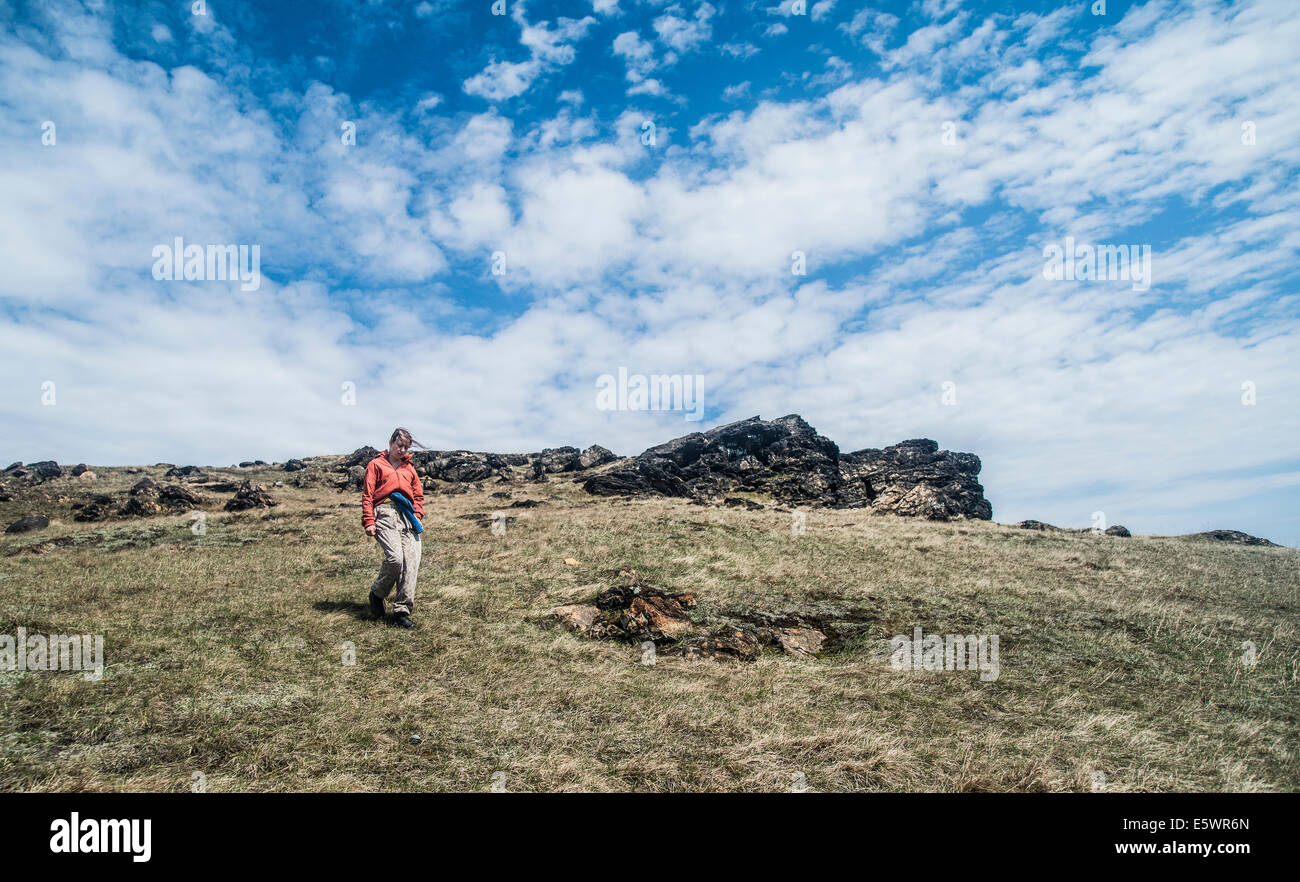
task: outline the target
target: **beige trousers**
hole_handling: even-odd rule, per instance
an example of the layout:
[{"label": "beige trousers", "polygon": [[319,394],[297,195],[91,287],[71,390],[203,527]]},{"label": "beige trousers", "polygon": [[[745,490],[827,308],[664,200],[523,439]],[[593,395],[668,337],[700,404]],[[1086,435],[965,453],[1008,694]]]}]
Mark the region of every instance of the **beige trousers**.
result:
[{"label": "beige trousers", "polygon": [[421,537],[413,531],[401,514],[393,505],[385,503],[374,507],[376,532],[375,537],[384,553],[384,557],[379,573],[370,590],[372,595],[384,600],[396,585],[393,609],[394,614],[410,614],[413,610],[421,552]]}]

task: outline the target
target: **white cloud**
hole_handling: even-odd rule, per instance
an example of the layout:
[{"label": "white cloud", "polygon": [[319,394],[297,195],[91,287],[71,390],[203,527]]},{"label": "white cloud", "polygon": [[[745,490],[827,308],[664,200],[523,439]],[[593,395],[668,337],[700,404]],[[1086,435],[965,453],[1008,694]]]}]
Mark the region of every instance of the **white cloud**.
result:
[{"label": "white cloud", "polygon": [[680,53],[690,52],[711,38],[712,30],[710,22],[717,10],[707,2],[700,4],[692,18],[684,18],[676,14],[678,7],[673,7],[669,12],[655,20],[653,25],[660,41],[672,49]]},{"label": "white cloud", "polygon": [[552,70],[572,63],[577,56],[573,44],[581,40],[597,19],[590,16],[579,19],[559,18],[553,28],[548,21],[529,23],[526,19],[525,3],[521,0],[515,0],[511,15],[521,29],[520,44],[529,50],[529,59],[517,62],[492,60],[482,71],[467,79],[462,85],[464,92],[494,101],[501,101],[516,97],[527,91],[540,76]]}]

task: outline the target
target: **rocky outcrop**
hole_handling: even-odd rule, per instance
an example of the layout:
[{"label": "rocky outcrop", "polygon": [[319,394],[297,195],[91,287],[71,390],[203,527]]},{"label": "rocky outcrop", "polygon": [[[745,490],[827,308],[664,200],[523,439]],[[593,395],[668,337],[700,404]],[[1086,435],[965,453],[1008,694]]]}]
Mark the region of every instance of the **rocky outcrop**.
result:
[{"label": "rocky outcrop", "polygon": [[43,461],[27,464],[20,461],[12,464],[4,470],[5,476],[20,480],[27,484],[37,484],[63,475],[63,469],[54,461]]},{"label": "rocky outcrop", "polygon": [[604,496],[654,494],[714,501],[735,490],[759,492],[789,504],[818,504],[842,508],[870,508],[882,512],[944,520],[958,517],[990,519],[993,514],[977,478],[981,464],[974,454],[941,451],[933,440],[917,439],[882,449],[868,449],[842,455],[836,444],[823,436],[796,414],[769,421],[756,417],[675,439],[645,451],[626,465],[589,478],[583,483],[587,492]]},{"label": "rocky outcrop", "polygon": [[465,451],[422,451],[412,456],[412,463],[420,476],[452,483],[461,483],[481,481],[496,477],[513,477],[510,463],[506,455]]},{"label": "rocky outcrop", "polygon": [[363,446],[345,457],[335,466],[336,469],[345,471],[351,467],[360,466],[364,468],[369,462],[379,455],[381,451],[371,446]]},{"label": "rocky outcrop", "polygon": [[[543,482],[548,474],[580,471],[613,461],[618,458],[604,447],[593,445],[584,450],[573,447],[549,448],[534,454],[503,454],[469,451],[416,450],[412,454],[412,465],[420,476],[426,492],[461,492],[461,485],[493,480],[499,483],[518,482],[529,478]],[[284,466],[285,471],[299,471],[293,482],[297,487],[318,483],[331,485],[340,490],[361,490],[366,465],[383,451],[370,447],[363,447],[327,466],[324,474],[317,467],[300,460],[292,460]],[[444,482],[445,487],[436,486],[433,482]],[[524,472],[514,471],[519,467],[526,467]]]},{"label": "rocky outcrop", "polygon": [[845,482],[839,498],[849,507],[866,507],[905,516],[923,517],[933,520],[947,520],[960,517],[987,520],[992,518],[992,510],[977,479],[982,464],[975,454],[939,450],[937,443],[928,439],[913,439],[882,449],[866,449],[843,455],[840,461],[840,470]]},{"label": "rocky outcrop", "polygon": [[534,478],[541,478],[549,474],[579,471],[597,467],[619,458],[606,448],[599,445],[593,445],[580,452],[576,447],[568,446],[557,448],[548,448],[530,456],[531,473]]},{"label": "rocky outcrop", "polygon": [[[161,485],[146,477],[135,484],[128,493],[129,497],[117,512],[122,517],[149,517],[167,512],[181,512],[195,509],[203,504],[202,498],[181,486],[173,484]],[[83,506],[82,513],[87,512]]]},{"label": "rocky outcrop", "polygon": [[1234,530],[1225,530],[1221,529],[1186,535],[1182,538],[1237,544],[1251,546],[1282,547],[1266,539],[1265,539]]}]

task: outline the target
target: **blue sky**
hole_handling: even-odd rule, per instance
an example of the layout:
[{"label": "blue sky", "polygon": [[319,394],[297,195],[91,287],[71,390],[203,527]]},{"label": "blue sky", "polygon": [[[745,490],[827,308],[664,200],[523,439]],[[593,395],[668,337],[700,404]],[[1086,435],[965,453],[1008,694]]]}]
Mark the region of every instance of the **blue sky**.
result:
[{"label": "blue sky", "polygon": [[[847,451],[921,436],[980,455],[995,518],[1090,526],[1095,511],[1138,532],[1173,533],[1228,526],[1300,545],[1300,305],[1296,253],[1300,246],[1300,31],[1290,3],[1108,3],[1102,16],[1088,3],[811,3],[531,2],[412,2],[230,3],[16,2],[0,0],[0,325],[0,447],[9,457],[109,464],[282,459],[379,443],[400,423],[431,447],[511,451],[601,443],[624,455],[702,426],[676,413],[599,410],[595,379],[619,371],[704,376],[705,425],[798,412]],[[187,243],[258,245],[262,284],[154,279],[152,248],[180,237]],[[1151,284],[1044,278],[1044,247],[1065,242],[1146,247],[1151,253]],[[794,251],[806,255],[806,274],[792,273]]]}]

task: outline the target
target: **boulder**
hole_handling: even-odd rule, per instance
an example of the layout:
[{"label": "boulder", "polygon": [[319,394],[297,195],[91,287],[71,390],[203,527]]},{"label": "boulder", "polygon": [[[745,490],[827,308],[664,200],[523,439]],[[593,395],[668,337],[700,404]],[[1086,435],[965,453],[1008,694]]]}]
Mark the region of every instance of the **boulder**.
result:
[{"label": "boulder", "polygon": [[88,471],[88,466],[84,463],[80,463],[71,468],[71,474],[74,476],[79,476]]},{"label": "boulder", "polygon": [[10,524],[5,530],[6,533],[11,534],[40,531],[48,527],[50,522],[48,517],[37,515],[24,517]]},{"label": "boulder", "polygon": [[131,487],[128,492],[130,496],[137,496],[143,494],[156,494],[159,489],[159,485],[149,477],[144,477]]},{"label": "boulder", "polygon": [[62,468],[54,461],[42,461],[26,465],[23,469],[31,481],[36,483],[62,476]]},{"label": "boulder", "polygon": [[95,481],[97,478],[96,474],[92,471],[87,470],[82,472],[78,475],[78,479],[83,482],[88,483]]},{"label": "boulder", "polygon": [[202,504],[202,498],[180,485],[170,484],[162,486],[159,490],[159,501],[165,507],[173,509],[185,509],[197,507]]},{"label": "boulder", "polygon": [[1112,525],[1105,530],[1105,535],[1124,538],[1128,538],[1131,537],[1131,533],[1127,528],[1122,525]]},{"label": "boulder", "polygon": [[185,465],[187,466],[173,467],[165,472],[164,477],[180,477],[202,473],[200,467],[192,465]]},{"label": "boulder", "polygon": [[599,445],[593,445],[581,452],[578,460],[580,469],[593,468],[616,460],[618,457],[609,450]]},{"label": "boulder", "polygon": [[240,486],[234,497],[227,501],[224,507],[226,511],[241,511],[254,508],[265,507],[270,507],[278,505],[278,501],[271,497],[262,485],[254,485],[248,481],[244,481]]},{"label": "boulder", "polygon": [[300,459],[289,459],[282,467],[284,471],[289,472],[300,471],[306,469],[307,465]]}]

